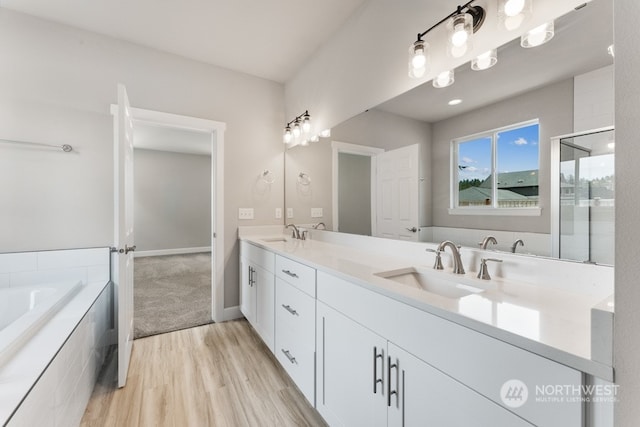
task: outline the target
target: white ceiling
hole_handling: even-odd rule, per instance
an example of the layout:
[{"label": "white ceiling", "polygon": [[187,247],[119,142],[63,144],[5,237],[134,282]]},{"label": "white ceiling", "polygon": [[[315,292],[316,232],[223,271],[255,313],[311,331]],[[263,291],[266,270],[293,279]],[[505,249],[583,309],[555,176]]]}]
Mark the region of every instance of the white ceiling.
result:
[{"label": "white ceiling", "polygon": [[[555,20],[555,36],[550,42],[537,48],[527,49],[521,48],[519,38],[498,49],[498,63],[487,71],[471,71],[469,63],[455,69],[455,84],[443,89],[435,89],[430,81],[414,89],[375,107],[380,110],[428,122],[434,122],[455,116],[570,77],[600,68],[613,63],[613,59],[607,52],[607,47],[613,43],[613,6],[611,0],[593,0],[583,8]],[[450,107],[447,102],[455,98],[464,100],[460,105]]]},{"label": "white ceiling", "polygon": [[56,22],[91,31],[203,62],[283,83],[293,76],[309,57],[337,31],[364,0],[135,0],[0,0],[0,6]]},{"label": "white ceiling", "polygon": [[212,138],[211,133],[195,131],[171,127],[162,126],[140,123],[136,123],[134,127],[134,147],[138,149],[143,149],[181,153],[200,155],[211,155],[211,142]]}]

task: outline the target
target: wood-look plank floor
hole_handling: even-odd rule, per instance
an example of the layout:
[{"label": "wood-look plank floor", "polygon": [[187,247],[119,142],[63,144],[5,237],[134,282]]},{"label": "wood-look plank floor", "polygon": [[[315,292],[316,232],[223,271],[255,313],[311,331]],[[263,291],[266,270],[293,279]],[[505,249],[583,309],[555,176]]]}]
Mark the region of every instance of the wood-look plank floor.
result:
[{"label": "wood-look plank floor", "polygon": [[117,363],[114,356],[102,371],[82,420],[81,426],[145,427],[150,426],[200,427],[213,426],[326,426],[324,422],[295,386],[270,352],[245,320],[241,320],[203,326],[135,340],[127,384],[122,390],[116,387]]}]

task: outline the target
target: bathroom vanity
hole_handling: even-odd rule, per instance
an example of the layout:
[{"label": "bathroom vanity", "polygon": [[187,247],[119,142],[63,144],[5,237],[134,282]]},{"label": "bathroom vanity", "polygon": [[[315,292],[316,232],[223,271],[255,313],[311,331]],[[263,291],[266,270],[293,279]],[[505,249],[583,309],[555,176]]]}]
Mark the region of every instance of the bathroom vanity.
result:
[{"label": "bathroom vanity", "polygon": [[[300,240],[278,235],[255,235],[256,230],[241,232],[241,310],[305,396],[330,425],[377,425],[576,426],[610,426],[612,404],[586,390],[594,384],[612,392],[613,371],[609,362],[592,359],[591,311],[611,288],[612,278],[604,267],[505,255],[501,266],[490,265],[493,280],[475,278],[484,251],[462,249],[467,275],[453,275],[448,254],[443,256],[444,270],[432,270],[433,255],[424,251],[429,245],[315,231],[311,240]],[[607,353],[608,340],[598,336],[598,354]],[[570,284],[556,285],[547,278],[555,275]],[[540,268],[539,276],[531,276],[531,268]],[[578,269],[569,280],[567,269]],[[528,275],[534,280],[521,280]]]}]

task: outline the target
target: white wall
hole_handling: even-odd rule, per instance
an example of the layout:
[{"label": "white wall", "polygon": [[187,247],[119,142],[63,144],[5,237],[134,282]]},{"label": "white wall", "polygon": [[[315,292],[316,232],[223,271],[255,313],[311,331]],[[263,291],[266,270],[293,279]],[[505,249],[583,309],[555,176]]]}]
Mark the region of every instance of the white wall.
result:
[{"label": "white wall", "polygon": [[640,227],[638,227],[638,213],[640,209],[640,194],[637,190],[640,177],[638,162],[640,155],[640,137],[638,131],[640,120],[640,84],[638,80],[638,71],[640,67],[640,56],[638,52],[638,40],[640,40],[640,28],[637,24],[637,19],[640,14],[640,3],[636,0],[614,0],[616,65],[615,70],[616,182],[615,293],[614,342],[614,363],[616,382],[619,386],[619,399],[615,409],[615,427],[636,427],[640,418],[640,327],[640,288],[638,280],[640,276],[640,264],[638,260],[638,242],[640,242]]},{"label": "white wall", "polygon": [[574,132],[600,128],[614,125],[614,66],[610,65],[581,75],[575,76],[574,81]]},{"label": "white wall", "polygon": [[[433,225],[439,227],[453,227],[540,233],[550,233],[550,137],[571,133],[573,128],[573,79],[568,79],[452,118],[432,124],[433,132],[432,153]],[[539,181],[539,205],[542,209],[542,216],[528,217],[510,217],[500,216],[490,217],[483,215],[449,215],[447,210],[450,206],[450,144],[453,139],[533,119],[539,119],[540,126],[539,145],[539,160],[540,164]]]},{"label": "white wall", "polygon": [[[362,5],[345,24],[285,85],[287,117],[307,108],[313,116],[315,130],[330,128],[363,111],[390,99],[429,80],[438,72],[456,67],[469,61],[473,56],[512,40],[531,28],[564,14],[581,4],[585,0],[536,0],[532,18],[527,25],[514,32],[499,29],[496,14],[489,12],[483,26],[484,31],[479,31],[474,38],[474,48],[466,55],[457,59],[447,57],[443,49],[435,49],[431,56],[433,64],[430,71],[421,79],[413,80],[407,77],[407,54],[409,46],[416,38],[417,33],[425,30],[452,11],[457,3],[441,1],[409,0],[400,1],[370,0]],[[443,46],[446,33],[442,29],[429,33],[428,40],[433,46]],[[483,0],[476,3],[483,6],[489,4],[494,12],[497,7],[495,0]]]},{"label": "white wall", "polygon": [[142,149],[134,149],[134,220],[135,240],[138,251],[207,247],[211,246],[211,156]]},{"label": "white wall", "polygon": [[275,185],[258,195],[255,190],[256,177],[266,168],[273,170],[277,182],[282,182],[282,155],[281,130],[284,120],[283,86],[279,84],[42,20],[0,8],[0,137],[51,143],[69,143],[77,150],[71,154],[39,149],[35,150],[1,144],[0,167],[0,252],[11,251],[112,245],[113,239],[113,126],[108,106],[116,101],[116,83],[121,82],[127,86],[132,106],[147,109],[226,122],[225,140],[225,307],[238,305],[238,286],[237,211],[239,207],[255,207],[255,220],[242,222],[247,225],[282,223],[274,218],[274,209],[283,205],[283,188]]}]

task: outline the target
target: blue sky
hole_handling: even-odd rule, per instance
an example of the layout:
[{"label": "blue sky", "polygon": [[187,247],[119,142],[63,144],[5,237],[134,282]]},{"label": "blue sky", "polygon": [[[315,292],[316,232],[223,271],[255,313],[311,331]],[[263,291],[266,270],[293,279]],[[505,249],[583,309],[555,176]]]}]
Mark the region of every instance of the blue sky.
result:
[{"label": "blue sky", "polygon": [[[497,168],[498,172],[510,172],[539,169],[539,140],[538,124],[498,133]],[[459,165],[463,167],[459,171],[459,180],[479,178],[483,180],[491,173],[491,137],[483,137],[459,144],[458,149]]]}]

